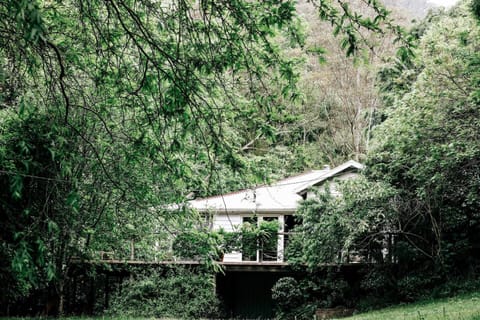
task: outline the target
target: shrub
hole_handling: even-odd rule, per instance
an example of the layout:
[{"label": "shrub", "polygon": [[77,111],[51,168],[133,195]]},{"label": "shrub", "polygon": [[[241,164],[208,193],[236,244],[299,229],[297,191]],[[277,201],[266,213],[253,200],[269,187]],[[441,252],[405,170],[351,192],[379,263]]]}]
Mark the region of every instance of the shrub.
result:
[{"label": "shrub", "polygon": [[395,277],[395,269],[388,265],[376,265],[360,278],[360,289],[362,293],[359,297],[356,307],[360,310],[370,310],[389,305],[396,302],[398,299],[397,285]]},{"label": "shrub", "polygon": [[273,287],[272,290],[272,299],[274,302],[276,309],[276,318],[281,319],[310,319],[315,310],[316,306],[308,301],[309,296],[304,288],[302,283],[291,277],[285,277],[279,279]]},{"label": "shrub", "polygon": [[272,298],[275,303],[281,310],[285,310],[290,309],[293,307],[298,306],[304,302],[304,296],[299,284],[294,278],[290,277],[285,277],[279,279],[276,283],[272,289]]},{"label": "shrub", "polygon": [[351,289],[346,280],[341,276],[328,271],[311,274],[309,278],[298,281],[296,279],[289,277],[279,279],[272,289],[272,299],[276,306],[276,316],[280,319],[290,319],[294,318],[301,319],[311,319],[317,308],[327,308],[343,306],[351,308],[353,299]]},{"label": "shrub", "polygon": [[132,279],[125,281],[122,285],[121,291],[112,298],[111,306],[107,313],[111,315],[117,315],[121,314],[125,316],[140,317],[153,317],[160,318],[164,317],[197,319],[195,318],[214,318],[219,316],[220,303],[215,293],[213,273],[195,272],[182,268],[174,268],[163,272],[159,271],[147,274],[141,274],[136,276]]},{"label": "shrub", "polygon": [[173,251],[175,256],[181,259],[205,261],[206,260],[217,260],[220,254],[219,250],[220,244],[220,236],[216,232],[194,231],[182,233],[176,236],[173,245]]},{"label": "shrub", "polygon": [[318,302],[318,306],[322,308],[331,308],[341,306],[351,307],[352,301],[352,293],[349,285],[342,275],[331,271],[328,271],[326,275],[317,275],[315,282],[309,281],[312,294]]}]

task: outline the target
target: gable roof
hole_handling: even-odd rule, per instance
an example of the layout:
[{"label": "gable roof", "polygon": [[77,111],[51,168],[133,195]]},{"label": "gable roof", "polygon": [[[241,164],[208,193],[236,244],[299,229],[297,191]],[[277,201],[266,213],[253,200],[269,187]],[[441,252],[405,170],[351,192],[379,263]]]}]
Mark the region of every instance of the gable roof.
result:
[{"label": "gable roof", "polygon": [[330,170],[321,176],[314,180],[308,182],[298,188],[296,192],[301,195],[305,193],[310,187],[321,184],[324,181],[334,177],[339,174],[346,171],[352,170],[361,170],[365,167],[363,165],[353,160],[349,160],[341,165],[334,168]]},{"label": "gable roof", "polygon": [[344,171],[351,170],[361,170],[364,165],[352,160],[332,169],[328,168],[321,170],[313,170],[291,177],[286,178],[269,185],[265,185],[216,196],[189,201],[189,206],[200,211],[210,211],[230,213],[251,213],[256,212],[271,213],[294,212],[298,206],[298,202],[302,199],[302,194],[309,188],[333,177]]}]

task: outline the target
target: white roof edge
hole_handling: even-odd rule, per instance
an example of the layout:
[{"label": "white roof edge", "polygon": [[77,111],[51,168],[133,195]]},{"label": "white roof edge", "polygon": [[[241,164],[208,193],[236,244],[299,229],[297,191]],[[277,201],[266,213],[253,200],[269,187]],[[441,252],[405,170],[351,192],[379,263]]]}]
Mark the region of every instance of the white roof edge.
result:
[{"label": "white roof edge", "polygon": [[307,189],[316,184],[334,176],[341,172],[346,170],[350,168],[355,168],[359,170],[363,170],[365,166],[358,162],[354,160],[350,160],[332,169],[317,179],[310,181],[296,189],[295,192],[298,194],[300,194]]},{"label": "white roof edge", "polygon": [[227,209],[221,208],[223,209],[209,208],[192,208],[199,212],[203,213],[204,212],[214,212],[217,214],[244,214],[267,213],[273,214],[282,213],[292,213],[296,212],[296,208],[278,208],[272,209],[264,208],[266,209],[247,210],[243,208],[236,208],[225,210]]},{"label": "white roof edge", "polygon": [[317,170],[313,170],[297,175],[285,178],[272,184],[260,186],[253,189],[245,189],[221,195],[188,201],[188,206],[200,212],[215,212],[218,214],[253,214],[257,213],[286,214],[295,212],[301,199],[302,192],[310,187],[328,179],[348,169],[354,169],[361,170],[365,166],[353,160],[350,160],[332,169]]},{"label": "white roof edge", "polygon": [[[296,179],[300,179],[304,176],[311,174],[320,173],[326,170],[309,170],[309,171],[301,173],[297,175],[287,177],[277,181],[266,184],[254,186],[247,188],[234,191],[223,194],[216,195],[210,196],[203,198],[195,199],[187,202],[194,202],[226,198],[228,197],[250,192],[254,192],[260,190],[266,190],[287,185],[292,185],[297,184],[304,185],[305,180],[300,181],[296,181]],[[311,179],[307,181],[312,181]]]}]

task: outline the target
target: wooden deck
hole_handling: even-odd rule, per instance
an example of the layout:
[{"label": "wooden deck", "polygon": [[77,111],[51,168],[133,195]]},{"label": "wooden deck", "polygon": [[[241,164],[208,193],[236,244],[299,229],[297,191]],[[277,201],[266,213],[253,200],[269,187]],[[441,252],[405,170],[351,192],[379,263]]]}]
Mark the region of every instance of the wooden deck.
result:
[{"label": "wooden deck", "polygon": [[[240,262],[216,262],[228,272],[289,272],[293,271],[289,263],[283,262],[278,262],[270,261],[266,262],[246,261]],[[98,264],[116,265],[120,266],[123,265],[136,266],[134,265],[143,266],[171,266],[175,265],[180,266],[198,266],[202,264],[201,262],[193,260],[179,260],[157,261],[129,260],[103,259],[105,260],[94,260],[82,261],[85,263]],[[365,263],[352,262],[348,263],[326,263],[318,266],[321,267],[358,267],[373,264],[371,263]],[[83,262],[78,260],[75,262]]]}]

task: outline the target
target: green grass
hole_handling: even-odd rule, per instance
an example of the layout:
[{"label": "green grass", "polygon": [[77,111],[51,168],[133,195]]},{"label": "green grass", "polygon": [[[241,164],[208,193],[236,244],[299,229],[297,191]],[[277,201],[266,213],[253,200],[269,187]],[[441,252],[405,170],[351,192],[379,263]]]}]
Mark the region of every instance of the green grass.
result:
[{"label": "green grass", "polygon": [[[159,318],[152,318],[154,317],[148,318],[135,317],[123,316],[115,316],[117,317],[109,316],[104,316],[106,317],[98,316],[95,317],[83,316],[74,317],[76,316],[70,316],[68,317],[61,318],[45,317],[9,317],[11,318],[4,317],[0,317],[0,320],[54,320],[58,319],[69,320],[159,320]],[[176,320],[174,319],[162,318],[161,320]]]},{"label": "green grass", "polygon": [[441,320],[445,319],[474,320],[480,320],[480,292],[477,292],[446,299],[434,300],[396,306],[383,309],[360,314],[347,318],[343,318],[346,320],[383,320],[387,319],[410,320]]},{"label": "green grass", "polygon": [[[434,300],[395,306],[383,309],[360,314],[347,318],[342,318],[345,320],[390,320],[388,319],[402,320],[480,320],[480,292],[470,293],[471,294],[462,295],[452,298]],[[125,316],[115,317],[103,317],[66,317],[65,320],[152,320],[155,318],[137,318]],[[43,318],[0,318],[0,320],[24,320],[41,319]]]}]

